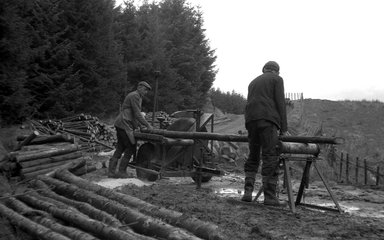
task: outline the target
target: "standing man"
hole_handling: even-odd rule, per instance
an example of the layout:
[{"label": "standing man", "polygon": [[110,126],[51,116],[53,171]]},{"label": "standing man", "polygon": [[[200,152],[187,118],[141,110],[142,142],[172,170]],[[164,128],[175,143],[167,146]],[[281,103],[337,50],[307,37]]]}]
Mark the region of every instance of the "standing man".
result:
[{"label": "standing man", "polygon": [[244,166],[245,178],[244,194],[241,201],[252,202],[252,193],[254,189],[255,178],[260,164],[260,152],[262,159],[262,168],[261,173],[264,192],[264,204],[278,206],[283,204],[276,196],[276,189],[278,182],[278,165],[279,163],[277,146],[278,142],[278,135],[285,135],[287,131],[287,121],[283,80],[279,75],[279,65],[273,61],[269,61],[264,66],[262,70],[263,74],[259,76],[250,83],[248,89],[248,93],[245,114],[246,129],[248,130],[248,137],[250,153],[248,158]]},{"label": "standing man", "polygon": [[[151,86],[145,81],[139,82],[136,90],[128,94],[125,99],[122,105],[121,111],[115,121],[114,125],[116,129],[117,139],[117,144],[116,149],[112,157],[109,162],[108,177],[119,178],[127,178],[128,176],[126,172],[126,169],[133,154],[135,154],[136,148],[136,143],[133,132],[138,126],[139,124],[144,126],[149,129],[152,129],[152,126],[146,121],[141,112],[142,98],[151,90]],[[115,172],[118,161],[124,152],[124,155],[120,162],[119,168],[117,173]]]}]

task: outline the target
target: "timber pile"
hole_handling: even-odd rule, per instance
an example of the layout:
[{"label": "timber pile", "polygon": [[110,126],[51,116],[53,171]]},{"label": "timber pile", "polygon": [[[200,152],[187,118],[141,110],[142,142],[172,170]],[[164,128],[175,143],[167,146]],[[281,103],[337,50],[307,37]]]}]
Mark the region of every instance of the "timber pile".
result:
[{"label": "timber pile", "polygon": [[[165,112],[161,111],[157,112],[155,112],[154,121],[154,126],[157,128],[164,129],[171,125],[171,124],[177,119],[170,116],[170,115]],[[152,123],[153,117],[153,112],[150,112],[145,115],[145,119],[150,123]]]},{"label": "timber pile", "polygon": [[74,137],[68,134],[46,135],[40,135],[40,132],[35,131],[27,136],[18,136],[17,139],[19,143],[12,152],[8,153],[8,160],[3,169],[7,171],[9,177],[19,177],[29,179],[39,175],[47,173],[72,163],[83,162],[77,171],[78,174],[83,173],[85,168],[88,172],[93,170],[86,165],[85,158],[81,148],[75,141]]},{"label": "timber pile", "polygon": [[55,172],[53,176],[39,175],[22,194],[0,196],[0,215],[18,228],[35,238],[42,239],[122,239],[171,239],[176,240],[223,239],[216,224],[205,222],[193,217],[186,216],[179,212],[156,206],[134,197],[98,185],[76,176],[66,169]]},{"label": "timber pile", "polygon": [[96,117],[89,115],[82,114],[78,114],[73,116],[57,120],[31,120],[32,127],[40,133],[45,134],[49,134],[53,135],[58,133],[65,134],[69,134],[79,139],[79,143],[83,145],[87,145],[91,147],[101,146],[112,150],[116,142],[115,132],[108,126],[102,122]]}]

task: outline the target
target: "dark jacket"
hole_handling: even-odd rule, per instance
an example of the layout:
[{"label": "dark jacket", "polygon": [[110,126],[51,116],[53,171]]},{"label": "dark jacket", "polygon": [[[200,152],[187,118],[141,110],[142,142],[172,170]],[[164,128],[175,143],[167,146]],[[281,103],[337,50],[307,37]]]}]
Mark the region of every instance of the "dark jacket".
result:
[{"label": "dark jacket", "polygon": [[142,96],[137,90],[128,94],[124,100],[120,113],[116,119],[114,124],[116,128],[117,127],[125,130],[132,143],[136,143],[133,136],[133,130],[137,128],[139,123],[143,125],[148,127],[149,123],[145,119],[141,113]]},{"label": "dark jacket", "polygon": [[247,102],[245,112],[245,118],[246,124],[251,121],[264,119],[273,122],[279,128],[281,132],[287,131],[287,120],[285,100],[283,79],[278,75],[274,73],[270,72],[266,72],[255,79],[249,84],[248,91]]}]

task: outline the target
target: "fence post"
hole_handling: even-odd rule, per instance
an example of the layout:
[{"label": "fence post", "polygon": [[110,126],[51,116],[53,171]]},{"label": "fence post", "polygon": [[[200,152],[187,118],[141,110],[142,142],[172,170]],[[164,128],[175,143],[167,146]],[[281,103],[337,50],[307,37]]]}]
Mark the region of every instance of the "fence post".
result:
[{"label": "fence post", "polygon": [[342,168],[343,156],[343,152],[341,152],[340,162],[339,175],[339,182],[343,181],[342,180]]},{"label": "fence post", "polygon": [[368,166],[367,165],[367,161],[368,160],[364,159],[364,185],[367,185],[367,172]]},{"label": "fence post", "polygon": [[346,159],[346,183],[350,182],[349,181],[349,155],[347,152]]},{"label": "fence post", "polygon": [[380,185],[379,184],[380,174],[380,166],[377,166],[376,181],[376,186]]},{"label": "fence post", "polygon": [[359,159],[360,158],[356,157],[356,161],[355,176],[356,184],[358,184],[358,173],[359,163]]}]

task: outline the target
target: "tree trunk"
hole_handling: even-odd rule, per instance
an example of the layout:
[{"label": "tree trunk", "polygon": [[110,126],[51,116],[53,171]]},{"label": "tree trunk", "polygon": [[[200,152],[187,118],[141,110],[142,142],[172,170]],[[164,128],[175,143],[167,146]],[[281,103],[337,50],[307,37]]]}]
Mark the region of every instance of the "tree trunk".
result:
[{"label": "tree trunk", "polygon": [[14,150],[16,151],[21,149],[23,146],[27,145],[35,138],[39,135],[39,132],[37,131],[33,131],[32,134],[31,134],[28,136],[22,141],[18,144]]},{"label": "tree trunk", "polygon": [[218,226],[211,223],[202,221],[196,218],[186,216],[179,212],[156,206],[134,197],[121,193],[115,191],[90,182],[82,178],[75,176],[68,171],[57,171],[54,176],[59,179],[74,184],[84,189],[95,192],[100,195],[108,198],[130,207],[136,208],[143,213],[161,219],[165,219],[168,223],[186,229],[199,237],[206,239],[222,239],[222,237],[218,230]]},{"label": "tree trunk", "polygon": [[38,211],[26,205],[22,202],[12,197],[8,199],[6,204],[14,210],[23,215],[28,217],[35,222],[53,230],[53,231],[57,232],[74,240],[96,240],[99,239],[95,237],[78,229],[60,224],[50,218],[48,213],[43,211]]},{"label": "tree trunk", "polygon": [[70,153],[46,158],[42,158],[40,159],[22,162],[19,164],[23,167],[21,168],[28,168],[39,165],[44,164],[58,162],[66,160],[79,158],[82,157],[83,153],[79,151],[78,151]]},{"label": "tree trunk", "polygon": [[87,217],[82,217],[81,215],[77,214],[72,211],[60,208],[54,204],[39,200],[38,198],[26,195],[22,195],[17,198],[31,206],[48,212],[55,217],[60,219],[68,223],[75,225],[80,228],[88,232],[90,232],[98,236],[103,239],[114,239],[118,240],[137,239],[136,237],[129,233],[109,226],[105,224]]},{"label": "tree trunk", "polygon": [[[48,143],[61,142],[67,142],[74,143],[74,137],[68,134],[57,134],[55,135],[40,135],[35,138],[30,142],[29,141],[29,145],[36,145]],[[17,136],[17,141],[22,141],[27,138],[25,137],[27,136]]]},{"label": "tree trunk", "polygon": [[51,163],[40,164],[40,165],[29,167],[22,168],[21,171],[22,174],[25,174],[42,170],[46,169],[63,165],[67,163],[80,161],[80,160],[84,159],[81,157],[80,158],[63,160]]},{"label": "tree trunk", "polygon": [[74,144],[69,144],[71,145],[64,146],[56,149],[52,149],[43,151],[39,151],[31,153],[27,152],[24,154],[19,154],[15,156],[17,162],[22,162],[27,161],[54,156],[60,155],[68,153],[77,151],[79,148],[79,146]]},{"label": "tree trunk", "polygon": [[54,186],[54,191],[79,201],[87,202],[98,208],[116,216],[120,220],[131,226],[136,232],[150,236],[156,236],[161,238],[179,240],[184,240],[191,239],[197,240],[198,238],[190,234],[184,230],[173,226],[159,220],[143,214],[138,211],[139,210],[132,209],[121,204],[113,201],[105,197],[100,196],[92,192],[82,189],[70,184],[51,178],[41,176],[38,178],[51,186]]},{"label": "tree trunk", "polygon": [[44,189],[46,190],[39,191],[39,194],[43,196],[51,198],[76,208],[81,212],[97,220],[105,223],[111,226],[116,227],[121,227],[122,223],[117,219],[111,215],[90,205],[90,204],[73,200],[62,196],[55,193],[51,190],[49,188],[43,181],[37,180],[33,182],[33,186],[36,188],[40,189]]},{"label": "tree trunk", "polygon": [[78,158],[80,159],[76,159],[62,162],[56,166],[52,166],[31,172],[23,173],[22,174],[23,177],[29,179],[38,176],[38,175],[47,174],[51,172],[54,172],[61,169],[66,169],[71,166],[71,165],[76,164],[80,161],[82,161],[82,158]]},{"label": "tree trunk", "polygon": [[5,217],[13,224],[18,227],[22,230],[40,239],[45,240],[70,240],[70,238],[68,238],[45,227],[29,219],[10,209],[1,203],[0,204],[0,215],[4,216]]}]

